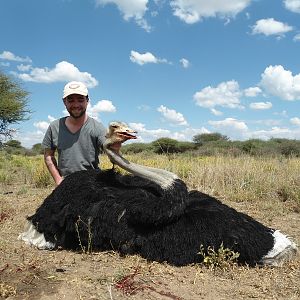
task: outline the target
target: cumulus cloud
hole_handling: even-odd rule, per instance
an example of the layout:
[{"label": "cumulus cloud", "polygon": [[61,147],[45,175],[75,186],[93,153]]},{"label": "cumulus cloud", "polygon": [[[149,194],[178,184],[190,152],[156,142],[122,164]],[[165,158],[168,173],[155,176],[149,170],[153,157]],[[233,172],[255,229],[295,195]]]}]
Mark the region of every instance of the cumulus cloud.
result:
[{"label": "cumulus cloud", "polygon": [[187,127],[188,128],[184,128],[183,130],[172,133],[172,138],[183,141],[192,141],[193,137],[198,134],[209,133],[211,132],[206,128],[204,127],[199,128],[195,128]]},{"label": "cumulus cloud", "polygon": [[39,130],[32,132],[33,131],[29,132],[17,131],[13,136],[13,138],[21,142],[21,145],[26,148],[30,149],[35,144],[41,143],[43,139],[44,135],[44,132],[40,130]]},{"label": "cumulus cloud", "polygon": [[130,59],[133,63],[138,63],[136,64],[143,65],[149,63],[167,63],[169,62],[165,59],[158,58],[153,55],[152,53],[148,52],[144,53],[140,53],[132,50],[131,52]]},{"label": "cumulus cloud", "polygon": [[10,63],[8,62],[0,62],[0,66],[7,67],[11,66],[10,65]]},{"label": "cumulus cloud", "polygon": [[1,55],[0,53],[0,59],[19,62],[24,62],[31,63],[32,61],[28,56],[24,58],[24,57],[17,56],[11,52],[9,51],[3,51]]},{"label": "cumulus cloud", "polygon": [[150,142],[159,138],[166,137],[170,137],[177,140],[188,141],[192,141],[193,136],[197,134],[208,133],[210,133],[210,131],[204,127],[199,128],[195,128],[187,127],[179,131],[171,132],[169,130],[163,129],[147,129],[144,123],[129,123],[130,127],[138,132],[138,141],[143,142]]},{"label": "cumulus cloud", "polygon": [[30,70],[32,67],[31,65],[27,65],[21,64],[22,65],[18,65],[17,68],[18,70],[22,72],[26,72]]},{"label": "cumulus cloud", "polygon": [[296,117],[294,117],[290,119],[290,123],[294,125],[300,126],[300,118]]},{"label": "cumulus cloud", "polygon": [[242,131],[248,130],[248,128],[245,122],[237,120],[233,118],[226,118],[226,119],[218,121],[209,121],[208,123],[216,128],[226,128]]},{"label": "cumulus cloud", "polygon": [[258,87],[251,87],[244,90],[244,95],[247,97],[255,97],[262,92],[260,88]]},{"label": "cumulus cloud", "polygon": [[144,18],[144,16],[148,8],[147,9],[148,0],[96,0],[96,5],[100,5],[115,4],[118,8],[121,13],[122,13],[123,17],[126,21],[129,21],[130,19],[134,19],[138,25],[148,32],[151,31],[151,26],[149,26],[147,22]]},{"label": "cumulus cloud", "polygon": [[180,62],[183,67],[184,68],[188,68],[190,65],[190,63],[187,59],[183,58],[179,60],[181,61]]},{"label": "cumulus cloud", "polygon": [[222,112],[217,110],[213,108],[211,110],[212,114],[216,115],[217,116],[223,115],[223,113]]},{"label": "cumulus cloud", "polygon": [[253,102],[255,103],[252,103],[248,106],[252,109],[257,110],[266,110],[272,108],[272,103],[270,102]]},{"label": "cumulus cloud", "polygon": [[216,88],[209,86],[204,88],[200,91],[195,93],[193,97],[197,105],[208,108],[213,108],[217,106],[227,107],[232,108],[242,108],[241,104],[239,99],[242,93],[239,88],[239,84],[233,80],[231,81],[223,82],[219,84]]},{"label": "cumulus cloud", "polygon": [[170,2],[170,4],[173,10],[173,14],[183,21],[189,24],[192,24],[202,20],[204,18],[212,17],[231,18],[233,17],[245,9],[251,2],[251,0],[233,0],[229,1],[217,0],[213,1],[201,0],[174,0]]},{"label": "cumulus cloud", "polygon": [[269,19],[264,19],[258,20],[254,26],[252,26],[252,34],[263,34],[267,36],[273,35],[282,36],[286,33],[293,30],[293,27],[281,22],[277,21],[272,18],[267,18]]},{"label": "cumulus cloud", "polygon": [[47,83],[71,81],[73,80],[78,81],[82,81],[90,88],[94,87],[98,85],[98,81],[89,73],[80,71],[77,67],[70,63],[66,61],[58,62],[53,69],[46,68],[31,68],[29,73],[19,73],[13,72],[13,74],[24,81],[39,82]]},{"label": "cumulus cloud", "polygon": [[56,120],[56,118],[50,115],[48,115],[48,121],[41,121],[35,122],[33,123],[34,127],[35,127],[40,131],[44,133],[45,133],[48,127],[52,121]]},{"label": "cumulus cloud", "polygon": [[157,139],[163,137],[168,137],[172,134],[171,133],[169,130],[163,129],[146,129],[145,124],[141,123],[129,123],[130,128],[137,131],[138,135],[138,141],[141,142],[149,142]]},{"label": "cumulus cloud", "polygon": [[162,105],[161,106],[157,108],[157,111],[161,113],[166,120],[172,124],[176,125],[185,126],[187,125],[187,122],[182,114],[172,109],[170,109]]},{"label": "cumulus cloud", "polygon": [[296,13],[300,13],[300,0],[284,0],[285,7],[289,10]]},{"label": "cumulus cloud", "polygon": [[299,138],[300,134],[300,132],[298,131],[294,131],[288,128],[274,127],[270,128],[272,129],[266,130],[260,130],[251,132],[251,137],[253,138],[257,138],[265,140],[267,140],[271,138],[283,138],[292,139]]},{"label": "cumulus cloud", "polygon": [[300,74],[293,76],[292,72],[284,69],[282,65],[277,65],[273,66],[270,66],[266,68],[264,72],[261,76],[260,86],[264,88],[268,93],[278,97],[282,99],[291,101],[296,100],[300,100]]},{"label": "cumulus cloud", "polygon": [[237,120],[238,119],[232,118],[226,118],[226,119],[218,121],[208,121],[209,126],[210,125],[217,131],[228,136],[233,139],[243,139],[247,136],[249,131],[248,127],[245,122]]},{"label": "cumulus cloud", "polygon": [[275,119],[277,120],[273,119],[264,119],[262,120],[256,120],[251,122],[251,123],[267,126],[269,127],[276,126],[280,125],[282,122],[281,120]]},{"label": "cumulus cloud", "polygon": [[116,112],[116,108],[113,104],[112,101],[108,100],[99,100],[94,106],[90,105],[91,112],[92,111],[97,113],[104,112]]},{"label": "cumulus cloud", "polygon": [[116,108],[110,100],[99,100],[94,106],[90,101],[87,108],[87,112],[89,116],[97,120],[100,120],[99,115],[99,113],[105,112],[112,113],[116,112]]},{"label": "cumulus cloud", "polygon": [[300,41],[300,33],[299,33],[294,36],[293,41],[298,42],[296,41]]},{"label": "cumulus cloud", "polygon": [[33,126],[34,124],[34,128],[35,127],[42,131],[43,132],[45,132],[47,129],[50,123],[46,121],[37,121],[39,122],[34,122]]},{"label": "cumulus cloud", "polygon": [[37,129],[30,131],[26,132],[22,131],[22,129],[18,130],[14,135],[15,139],[21,142],[22,146],[27,148],[31,148],[34,144],[41,143],[44,137],[44,135],[50,123],[51,122],[55,120],[57,118],[51,117],[53,116],[48,115],[48,121],[38,121],[33,123],[33,126]]}]

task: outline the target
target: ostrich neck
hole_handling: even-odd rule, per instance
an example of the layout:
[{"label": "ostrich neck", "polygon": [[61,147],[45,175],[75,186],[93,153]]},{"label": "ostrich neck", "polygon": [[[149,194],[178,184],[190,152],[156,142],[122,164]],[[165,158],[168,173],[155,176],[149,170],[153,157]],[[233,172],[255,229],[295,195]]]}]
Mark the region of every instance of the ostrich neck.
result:
[{"label": "ostrich neck", "polygon": [[169,187],[173,184],[174,180],[178,178],[174,173],[169,172],[165,170],[149,167],[142,166],[128,161],[119,154],[108,148],[105,148],[105,151],[113,163],[117,164],[118,166],[131,173],[139,176],[154,182],[158,184],[163,188],[165,189]]}]

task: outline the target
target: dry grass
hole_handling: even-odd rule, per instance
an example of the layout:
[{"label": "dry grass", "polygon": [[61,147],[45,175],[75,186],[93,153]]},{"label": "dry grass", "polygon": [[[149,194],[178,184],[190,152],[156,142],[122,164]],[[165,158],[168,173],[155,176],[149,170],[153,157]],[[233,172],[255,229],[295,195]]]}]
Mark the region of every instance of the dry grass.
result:
[{"label": "dry grass", "polygon": [[[26,215],[31,215],[54,187],[50,179],[41,180],[48,183],[47,188],[36,184],[38,177],[44,178],[41,157],[31,158],[13,157],[8,160],[4,160],[0,157],[0,298],[19,299],[139,299],[185,300],[196,299],[300,299],[300,257],[281,268],[249,268],[232,264],[225,264],[226,268],[220,267],[208,268],[204,265],[192,265],[178,268],[165,264],[147,261],[138,256],[121,257],[115,252],[99,252],[42,251],[31,248],[17,240],[18,233],[22,232]],[[226,157],[152,156],[135,155],[127,158],[138,163],[168,169],[180,175],[191,189],[198,189],[220,198],[229,205],[249,214],[268,225],[279,229],[293,237],[296,241],[300,242],[299,189],[300,159],[267,159],[247,157],[230,158]],[[103,168],[110,168],[111,164],[105,158],[101,161]],[[212,255],[215,263],[222,264],[224,260],[219,261],[219,257]],[[1,180],[1,173],[6,178],[10,180]]]}]

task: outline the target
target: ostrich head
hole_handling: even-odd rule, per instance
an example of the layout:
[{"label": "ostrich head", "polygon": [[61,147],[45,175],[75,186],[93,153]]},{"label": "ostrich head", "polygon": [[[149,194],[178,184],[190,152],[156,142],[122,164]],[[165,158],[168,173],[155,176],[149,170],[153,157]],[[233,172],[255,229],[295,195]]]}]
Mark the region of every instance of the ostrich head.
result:
[{"label": "ostrich head", "polygon": [[108,131],[106,135],[106,140],[104,144],[104,148],[115,148],[110,146],[116,145],[120,146],[121,144],[122,143],[130,139],[135,139],[137,138],[135,134],[137,133],[137,132],[128,127],[126,123],[120,122],[114,121],[116,122],[111,122],[109,125]]},{"label": "ostrich head", "polygon": [[168,171],[156,168],[149,167],[143,166],[130,162],[120,155],[119,150],[122,143],[130,139],[136,139],[136,134],[137,132],[128,127],[125,123],[119,122],[111,122],[109,125],[108,131],[106,135],[106,140],[103,145],[103,148],[112,163],[115,164],[131,173],[142,177],[148,179],[157,183],[164,188],[168,188],[173,184],[174,180],[178,178],[176,175]]}]

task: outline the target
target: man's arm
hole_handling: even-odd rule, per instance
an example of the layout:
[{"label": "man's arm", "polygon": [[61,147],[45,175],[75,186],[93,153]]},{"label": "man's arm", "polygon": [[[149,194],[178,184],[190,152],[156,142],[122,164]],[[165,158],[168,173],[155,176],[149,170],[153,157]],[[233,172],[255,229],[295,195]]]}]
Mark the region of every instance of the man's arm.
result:
[{"label": "man's arm", "polygon": [[57,163],[54,153],[55,155],[55,150],[47,149],[45,149],[44,152],[44,160],[47,167],[57,186],[58,185],[59,185],[63,179],[59,172],[57,165]]}]

